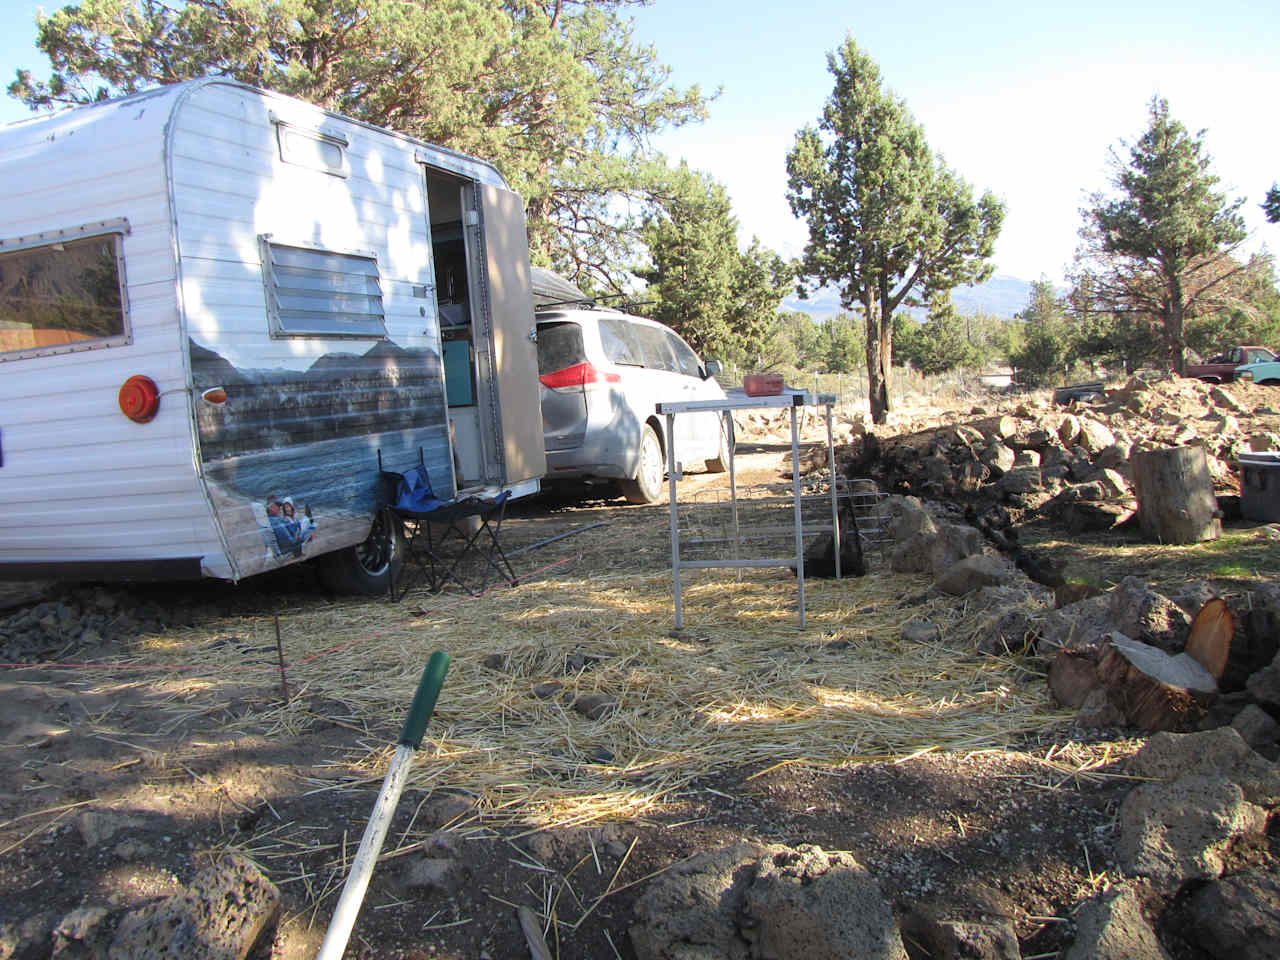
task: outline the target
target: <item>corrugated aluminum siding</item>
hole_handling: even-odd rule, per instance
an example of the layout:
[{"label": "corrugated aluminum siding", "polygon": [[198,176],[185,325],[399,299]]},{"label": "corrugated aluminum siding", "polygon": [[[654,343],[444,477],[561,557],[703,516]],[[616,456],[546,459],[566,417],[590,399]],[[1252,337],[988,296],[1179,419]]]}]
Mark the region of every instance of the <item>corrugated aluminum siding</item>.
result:
[{"label": "corrugated aluminum siding", "polygon": [[[308,105],[230,84],[214,83],[197,88],[177,113],[171,139],[171,161],[184,300],[196,392],[211,386],[225,387],[229,399],[219,407],[196,403],[204,473],[239,577],[364,539],[378,494],[377,453],[381,449],[387,469],[402,471],[415,464],[421,449],[439,497],[453,496],[453,488],[423,169],[417,159],[423,145],[325,113]],[[264,236],[272,242],[376,257],[387,338],[271,337],[261,259]],[[277,122],[344,140],[346,177],[281,160],[277,141]],[[271,536],[266,510],[288,499],[299,516],[308,507],[314,518],[313,539],[291,551]]]},{"label": "corrugated aluminum siding", "polygon": [[[226,572],[207,503],[197,480],[175,289],[175,273],[164,165],[164,124],[180,90],[173,89],[0,127],[0,236],[7,238],[126,217],[131,231],[123,239],[131,344],[51,356],[0,359],[0,563],[54,563],[208,556],[214,572]],[[131,422],[120,411],[116,396],[124,380],[135,373],[152,377],[162,392],[159,415],[147,425]]]}]

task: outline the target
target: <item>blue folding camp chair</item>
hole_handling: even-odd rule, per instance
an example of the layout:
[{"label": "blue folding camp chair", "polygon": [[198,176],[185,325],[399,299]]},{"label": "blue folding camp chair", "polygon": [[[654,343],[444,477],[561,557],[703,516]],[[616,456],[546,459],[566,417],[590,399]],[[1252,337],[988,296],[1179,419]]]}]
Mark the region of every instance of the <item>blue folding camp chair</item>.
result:
[{"label": "blue folding camp chair", "polygon": [[[431,592],[439,592],[449,580],[473,596],[483,593],[494,574],[514,585],[518,581],[501,546],[500,536],[509,490],[492,497],[475,496],[447,501],[435,498],[421,448],[418,464],[402,474],[384,469],[380,449],[378,459],[385,507],[406,531],[406,553],[397,596],[397,578],[393,576],[389,590],[391,599],[397,602],[418,579],[425,579]],[[474,573],[466,577],[473,567],[479,567],[479,577]]]}]

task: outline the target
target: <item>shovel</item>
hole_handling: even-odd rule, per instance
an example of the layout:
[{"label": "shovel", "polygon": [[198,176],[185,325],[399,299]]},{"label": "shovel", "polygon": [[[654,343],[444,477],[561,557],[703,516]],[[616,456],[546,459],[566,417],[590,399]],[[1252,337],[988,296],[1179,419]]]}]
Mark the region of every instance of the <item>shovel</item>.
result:
[{"label": "shovel", "polygon": [[430,658],[419,683],[394,754],[316,960],[340,960],[344,951],[413,760],[416,751],[420,745],[451,660],[445,651],[436,651]]}]

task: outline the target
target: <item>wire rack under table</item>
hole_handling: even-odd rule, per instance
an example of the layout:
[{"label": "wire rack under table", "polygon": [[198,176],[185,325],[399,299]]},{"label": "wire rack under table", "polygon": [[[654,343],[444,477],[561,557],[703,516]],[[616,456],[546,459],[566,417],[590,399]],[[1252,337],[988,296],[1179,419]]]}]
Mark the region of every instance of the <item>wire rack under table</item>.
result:
[{"label": "wire rack under table", "polygon": [[[682,563],[712,563],[718,566],[794,565],[796,551],[795,502],[791,483],[749,485],[738,489],[736,502],[727,490],[705,490],[678,505],[679,550]],[[837,480],[837,497],[842,537],[849,534],[851,516],[858,530],[865,560],[882,559],[892,541],[884,495],[871,480],[843,480]],[[832,503],[829,478],[802,483],[800,500],[801,527],[806,553],[819,536],[831,534],[833,527]]]}]

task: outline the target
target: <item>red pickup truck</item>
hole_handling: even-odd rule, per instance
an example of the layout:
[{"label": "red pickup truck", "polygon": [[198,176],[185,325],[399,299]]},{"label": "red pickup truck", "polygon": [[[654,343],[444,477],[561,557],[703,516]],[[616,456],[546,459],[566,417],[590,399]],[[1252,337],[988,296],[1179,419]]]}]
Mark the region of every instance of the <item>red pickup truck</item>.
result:
[{"label": "red pickup truck", "polygon": [[1245,364],[1261,362],[1271,362],[1278,359],[1274,351],[1260,346],[1234,346],[1200,364],[1186,364],[1184,377],[1196,378],[1209,383],[1225,383],[1234,381],[1236,368]]}]

